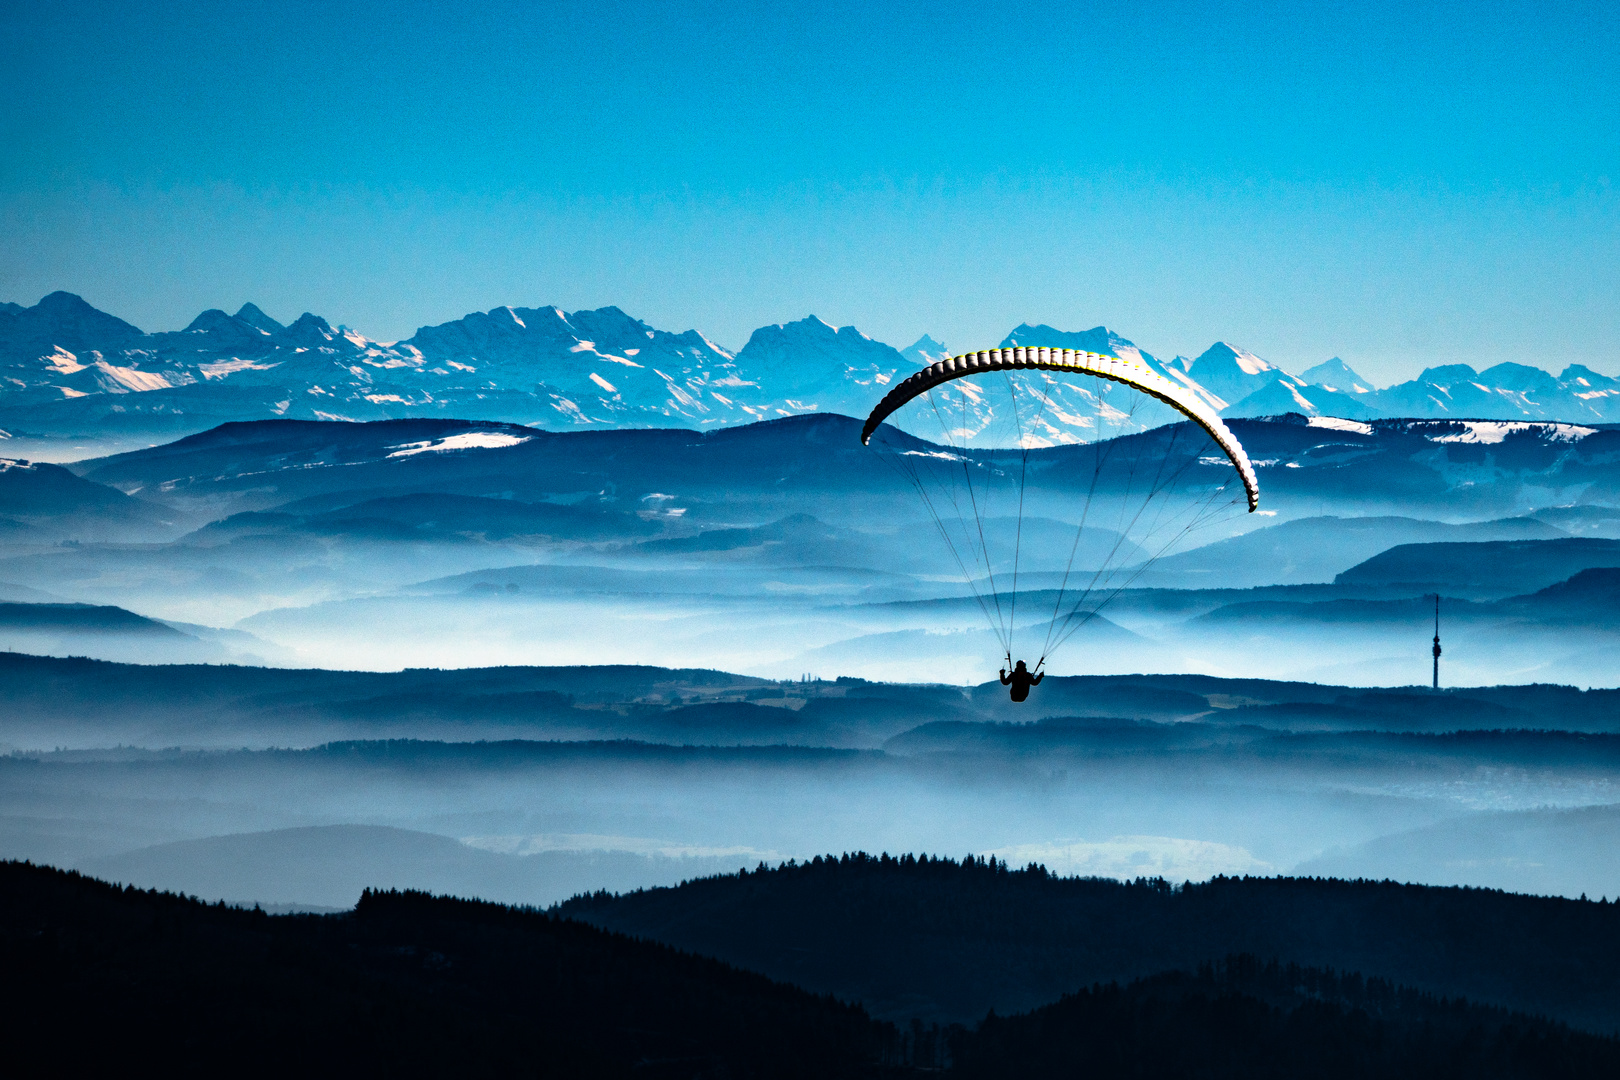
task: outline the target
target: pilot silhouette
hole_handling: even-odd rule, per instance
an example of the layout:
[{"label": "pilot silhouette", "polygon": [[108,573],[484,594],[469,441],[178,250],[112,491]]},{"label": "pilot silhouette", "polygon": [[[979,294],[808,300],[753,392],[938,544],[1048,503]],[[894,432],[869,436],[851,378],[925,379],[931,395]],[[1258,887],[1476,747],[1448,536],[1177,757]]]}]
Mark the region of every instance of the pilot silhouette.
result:
[{"label": "pilot silhouette", "polygon": [[1032,675],[1027,669],[1024,661],[1020,659],[1010,673],[1003,668],[1000,672],[1000,683],[1010,687],[1010,699],[1015,702],[1022,702],[1027,699],[1030,687],[1037,685],[1044,679],[1044,673]]}]

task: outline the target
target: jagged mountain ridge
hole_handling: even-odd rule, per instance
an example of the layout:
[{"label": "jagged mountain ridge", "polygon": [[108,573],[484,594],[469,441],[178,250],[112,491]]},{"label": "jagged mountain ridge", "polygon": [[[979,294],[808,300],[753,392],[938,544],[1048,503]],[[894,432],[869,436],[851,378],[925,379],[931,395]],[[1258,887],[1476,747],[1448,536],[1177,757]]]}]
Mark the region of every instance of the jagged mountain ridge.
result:
[{"label": "jagged mountain ridge", "polygon": [[[61,403],[104,395],[71,411],[74,418],[109,413],[190,414],[207,417],[203,424],[270,417],[361,420],[430,415],[512,420],[550,428],[728,425],[812,411],[861,411],[874,391],[911,364],[892,348],[847,327],[838,330],[813,317],[760,329],[736,357],[694,330],[678,334],[655,329],[614,307],[567,313],[558,308],[498,308],[420,330],[405,342],[379,343],[308,312],[286,327],[249,303],[233,315],[211,308],[181,331],[147,334],[68,293],[54,293],[33,308],[0,309],[0,409],[14,426],[48,425]],[[769,390],[745,371],[767,373]]]},{"label": "jagged mountain ridge", "polygon": [[[894,380],[948,353],[944,345],[926,335],[904,351],[815,317],[759,328],[735,355],[692,329],[678,334],[656,329],[614,307],[568,313],[556,307],[500,307],[420,330],[406,341],[381,344],[308,312],[286,326],[247,303],[233,315],[210,308],[180,331],[148,333],[63,291],[30,306],[0,305],[0,427],[73,431],[130,425],[199,430],[224,421],[273,417],[362,420],[417,416],[507,420],[555,430],[583,427],[724,426],[808,412],[864,413]],[[1620,422],[1620,380],[1572,364],[1559,376],[1521,364],[1499,364],[1480,373],[1463,364],[1430,368],[1409,382],[1377,391],[1337,357],[1296,376],[1242,348],[1219,341],[1196,358],[1161,359],[1102,326],[1078,332],[1022,323],[999,344],[1076,348],[1137,359],[1191,388],[1227,417],[1297,413],[1363,420],[1387,416]],[[1172,419],[1168,409],[1153,404],[1120,421],[1086,383],[1017,375],[1049,397],[1037,443],[1070,442],[1154,426]]]}]

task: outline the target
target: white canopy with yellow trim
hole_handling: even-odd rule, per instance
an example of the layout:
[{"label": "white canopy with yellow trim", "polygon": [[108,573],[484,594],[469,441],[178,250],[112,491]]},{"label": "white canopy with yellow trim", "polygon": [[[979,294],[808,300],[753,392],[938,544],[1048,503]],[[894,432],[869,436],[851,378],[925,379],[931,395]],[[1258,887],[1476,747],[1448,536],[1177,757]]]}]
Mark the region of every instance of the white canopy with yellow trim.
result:
[{"label": "white canopy with yellow trim", "polygon": [[971,375],[1025,369],[1084,374],[1123,384],[1173,407],[1203,429],[1218,445],[1241,477],[1251,513],[1259,508],[1259,489],[1255,471],[1242,445],[1213,410],[1193,390],[1162,375],[1140,361],[1075,350],[1040,347],[1011,347],[971,352],[941,360],[917,372],[893,387],[873,410],[863,426],[861,440],[865,445],[882,422],[911,400],[944,383]]}]

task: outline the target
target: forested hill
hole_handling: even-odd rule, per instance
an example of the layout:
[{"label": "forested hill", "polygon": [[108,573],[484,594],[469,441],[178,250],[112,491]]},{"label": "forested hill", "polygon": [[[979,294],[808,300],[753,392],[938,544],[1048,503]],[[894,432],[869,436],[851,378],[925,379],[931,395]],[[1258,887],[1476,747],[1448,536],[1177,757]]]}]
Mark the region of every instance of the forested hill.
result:
[{"label": "forested hill", "polygon": [[[352,914],[278,916],[99,882],[73,873],[12,862],[0,866],[0,1031],[7,1032],[7,1063],[20,1075],[127,1072],[133,1062],[170,1071],[268,1075],[533,1075],[600,1078],[903,1077],[926,1073],[970,1077],[1294,1077],[1608,1077],[1620,1070],[1620,1043],[1551,1021],[1429,995],[1374,979],[1234,956],[1192,972],[1163,972],[1135,983],[1087,987],[1026,1015],[986,1018],[974,1027],[875,1023],[861,1008],[706,959],[541,912],[416,893],[366,893]],[[988,880],[1004,872],[975,864],[950,870]]]},{"label": "forested hill", "polygon": [[[1086,743],[1096,725],[1071,720],[1152,721],[1136,727],[1143,744],[1176,744],[1207,737],[1252,738],[1286,732],[1444,732],[1503,729],[1620,733],[1620,690],[1548,685],[1474,687],[1432,692],[1425,688],[1368,688],[1198,675],[1048,676],[1029,705],[1015,705],[995,680],[977,687],[871,682],[857,678],[790,684],[714,670],[628,665],[422,669],[382,672],[201,664],[138,664],[0,651],[0,702],[5,706],[5,741],[23,747],[189,746],[194,747],[315,746],[335,741],[404,738],[451,741],[632,739],[671,744],[833,746],[912,754],[931,751],[1007,751]],[[47,608],[59,618],[59,605],[0,605],[4,608]],[[191,640],[154,622],[155,629]]]},{"label": "forested hill", "polygon": [[351,916],[276,916],[160,893],[121,888],[70,873],[10,861],[0,865],[0,1027],[8,1035],[6,1057],[13,1075],[122,1074],[134,1067],[242,1075],[537,1075],[577,1077],[820,1077],[874,1075],[894,1030],[870,1020],[862,1010],[705,959],[536,912],[415,893],[368,893]]},{"label": "forested hill", "polygon": [[1012,871],[1002,862],[856,854],[688,882],[678,887],[578,898],[559,906],[558,913],[719,958],[821,992],[861,1001],[878,1017],[928,1016],[944,1021],[972,1022],[993,1008],[1003,1013],[1034,1008],[1091,983],[1126,980],[1243,953],[1376,976],[1426,991],[1549,1015],[1600,1033],[1620,1031],[1620,904],[1527,896],[1487,890],[1309,878],[1217,878],[1177,888],[1159,880],[1057,878],[1038,867]]},{"label": "forested hill", "polygon": [[1620,1066],[1620,1042],[1525,1016],[1418,993],[1383,981],[1237,956],[1192,972],[1169,972],[1130,983],[1092,986],[1026,1015],[986,1018],[975,1031],[952,1038],[953,1076],[982,1080],[1037,1077],[1228,1078],[1247,1080],[1372,1077],[1384,1080],[1502,1077],[1612,1077]]}]

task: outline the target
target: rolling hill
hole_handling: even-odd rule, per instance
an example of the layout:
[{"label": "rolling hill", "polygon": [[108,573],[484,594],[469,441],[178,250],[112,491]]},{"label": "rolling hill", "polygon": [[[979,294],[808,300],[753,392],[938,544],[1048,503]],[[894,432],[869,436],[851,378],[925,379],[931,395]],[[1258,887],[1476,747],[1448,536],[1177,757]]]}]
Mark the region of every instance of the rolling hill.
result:
[{"label": "rolling hill", "polygon": [[[532,502],[608,498],[626,503],[657,496],[662,511],[725,505],[738,515],[784,505],[783,496],[852,498],[853,513],[880,514],[885,506],[912,509],[908,481],[883,461],[886,454],[940,450],[892,432],[881,437],[877,453],[858,444],[859,422],[840,415],[819,414],[702,433],[678,429],[553,433],[517,425],[445,420],[406,420],[359,424],[283,420],[227,425],[165,445],[75,464],[72,470],[89,480],[182,509],[192,502],[246,510],[273,508],[302,499],[321,498],[318,510],[375,498],[425,492],[508,497]],[[1521,515],[1527,499],[1552,508],[1577,501],[1599,509],[1620,490],[1612,449],[1620,444],[1620,431],[1572,431],[1567,426],[1439,421],[1375,421],[1346,427],[1297,416],[1232,422],[1260,475],[1263,506],[1283,509],[1289,518],[1322,514],[1394,514],[1424,518]],[[1030,454],[1031,483],[1044,490],[1083,492],[1091,481],[1089,450],[1053,446]],[[1164,434],[1122,436],[1112,459],[1154,453]],[[1546,535],[1556,526],[1525,521],[1496,527]]]},{"label": "rolling hill", "polygon": [[1543,590],[1592,568],[1620,568],[1620,541],[1585,536],[1542,540],[1508,540],[1462,544],[1449,542],[1397,545],[1335,576],[1334,583],[1353,586],[1376,585],[1425,592],[1441,591],[1450,596],[1479,597],[1512,595]]},{"label": "rolling hill", "polygon": [[714,956],[815,990],[861,1000],[880,1018],[912,1015],[969,1021],[987,1012],[1030,1009],[1073,988],[1199,964],[1237,951],[1373,975],[1432,993],[1552,1015],[1593,1031],[1611,1032],[1619,1019],[1613,951],[1620,946],[1620,905],[1379,882],[1294,878],[1220,878],[1175,889],[1162,882],[1055,878],[1039,867],[1016,869],[987,861],[854,854],[633,893],[580,897],[556,908],[558,914]]},{"label": "rolling hill", "polygon": [[234,1062],[233,1071],[260,1073],[386,1072],[395,1075],[542,1072],[554,1075],[626,1077],[638,1075],[703,1075],[808,1077],[874,1075],[894,1033],[869,1019],[862,1010],[708,960],[527,910],[406,893],[372,892],[346,917],[268,916],[264,912],[206,905],[181,896],[114,887],[81,876],[10,861],[0,865],[0,924],[15,930],[0,937],[0,953],[11,976],[0,995],[11,1029],[32,1033],[9,1052],[13,1067],[28,1073],[125,1068],[130,1060],[184,1072],[201,1061]]},{"label": "rolling hill", "polygon": [[[69,1054],[76,1065],[114,1069],[129,1058],[180,1069],[202,1057],[221,1061],[253,1046],[253,1063],[237,1071],[384,1071],[392,1075],[441,1075],[447,1071],[617,1077],[888,1077],[922,1072],[967,1077],[1070,1075],[1076,1066],[1151,1077],[1193,1075],[1213,1057],[1243,1076],[1324,1075],[1355,1077],[1606,1075],[1620,1059],[1620,1044],[1540,1017],[1443,997],[1381,978],[1238,955],[1117,985],[1082,987],[1026,1015],[987,1014],[976,1026],[874,1022],[863,1008],[724,964],[537,911],[411,892],[366,891],[351,914],[271,915],[170,894],[115,887],[80,875],[15,862],[0,864],[0,918],[28,932],[0,937],[0,952],[14,976],[0,993],[8,1019],[35,1035],[12,1048],[11,1061],[26,1072],[52,1072]],[[914,885],[936,891],[942,867],[930,860],[933,875],[912,875]],[[92,1024],[100,1036],[70,1050],[72,1034]],[[1156,896],[1140,887],[1126,900],[1152,907]],[[1440,892],[1431,898],[1449,911],[1456,900]]]}]

